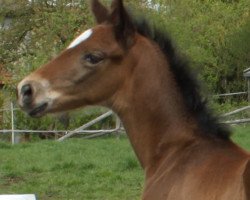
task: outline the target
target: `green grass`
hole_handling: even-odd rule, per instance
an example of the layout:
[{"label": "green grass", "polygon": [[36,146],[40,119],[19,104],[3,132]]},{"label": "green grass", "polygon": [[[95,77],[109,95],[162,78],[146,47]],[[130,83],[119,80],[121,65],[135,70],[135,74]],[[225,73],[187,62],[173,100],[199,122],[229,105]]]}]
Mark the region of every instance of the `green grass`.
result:
[{"label": "green grass", "polygon": [[[61,143],[52,141],[45,141],[21,144],[13,146],[5,143],[0,143],[0,194],[36,193],[40,200],[123,200],[140,199],[140,195],[143,187],[143,173],[136,159],[128,140],[124,138],[119,139],[112,137],[91,140],[75,139],[71,139]],[[250,150],[250,126],[246,127],[237,127],[233,136],[234,140],[246,149]]]},{"label": "green grass", "polygon": [[243,148],[249,151],[250,151],[250,126],[248,125],[246,126],[237,126],[237,127],[233,129],[234,133],[232,137],[235,142],[237,143]]},{"label": "green grass", "polygon": [[39,199],[44,200],[52,199],[55,200],[74,200],[97,199],[104,200],[139,199],[142,188],[143,178],[143,173],[128,143],[127,139],[105,138],[106,139],[87,140],[75,139],[71,139],[62,143],[50,141],[17,145],[13,146],[2,143],[0,143],[0,193],[36,193]]}]

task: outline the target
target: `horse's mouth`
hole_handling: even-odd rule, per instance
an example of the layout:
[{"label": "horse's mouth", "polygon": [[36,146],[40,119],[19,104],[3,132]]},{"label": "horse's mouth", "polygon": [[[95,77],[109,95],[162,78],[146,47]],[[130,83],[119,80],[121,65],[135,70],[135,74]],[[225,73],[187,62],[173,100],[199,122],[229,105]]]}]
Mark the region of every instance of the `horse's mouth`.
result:
[{"label": "horse's mouth", "polygon": [[40,117],[44,115],[46,110],[48,106],[48,103],[44,103],[38,106],[32,110],[27,113],[32,117]]}]

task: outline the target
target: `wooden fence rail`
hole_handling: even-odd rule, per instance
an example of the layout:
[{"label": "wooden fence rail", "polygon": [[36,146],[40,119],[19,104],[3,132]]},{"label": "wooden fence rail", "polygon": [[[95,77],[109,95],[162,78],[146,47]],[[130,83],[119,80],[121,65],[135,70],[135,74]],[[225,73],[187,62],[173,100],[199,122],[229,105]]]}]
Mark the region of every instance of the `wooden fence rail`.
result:
[{"label": "wooden fence rail", "polygon": [[229,121],[222,122],[222,123],[227,124],[236,124],[249,123],[250,122],[250,118],[246,119],[241,119]]},{"label": "wooden fence rail", "polygon": [[222,117],[225,117],[233,115],[246,110],[250,109],[250,106],[245,106],[245,107],[232,111],[222,115]]},{"label": "wooden fence rail", "polygon": [[114,113],[111,111],[109,111],[105,113],[93,120],[74,130],[70,132],[64,136],[58,139],[58,141],[62,141],[70,137],[71,137],[77,133],[78,131],[83,130],[95,124],[112,115]]},{"label": "wooden fence rail", "polygon": [[[5,134],[13,133],[11,132],[14,131],[16,133],[32,133],[30,134],[35,133],[33,134],[42,133],[56,133],[54,134],[59,133],[57,134],[61,133],[66,135],[66,134],[70,133],[69,132],[68,130],[11,130],[5,129],[7,130],[0,130],[0,133]],[[109,129],[107,130],[80,130],[75,132],[75,133],[80,135],[89,134],[104,132],[108,132],[108,131],[112,132],[116,130],[120,130],[118,129]]]},{"label": "wooden fence rail", "polygon": [[248,94],[248,92],[237,92],[233,93],[229,93],[221,94],[213,95],[213,97],[226,97],[231,96],[244,95]]}]

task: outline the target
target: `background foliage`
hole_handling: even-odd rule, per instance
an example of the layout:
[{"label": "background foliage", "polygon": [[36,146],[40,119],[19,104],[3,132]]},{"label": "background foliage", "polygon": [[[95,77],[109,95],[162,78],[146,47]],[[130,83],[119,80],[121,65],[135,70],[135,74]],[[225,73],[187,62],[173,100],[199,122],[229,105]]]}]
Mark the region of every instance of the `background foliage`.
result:
[{"label": "background foliage", "polygon": [[[139,1],[125,0],[125,2],[137,12],[140,11],[161,28],[166,30],[176,42],[177,47],[190,58],[192,65],[199,73],[200,78],[204,80],[212,94],[219,93],[241,91],[246,90],[246,82],[242,75],[244,69],[250,66],[250,0],[143,0]],[[89,1],[83,0],[0,0],[0,65],[3,64],[4,68],[12,74],[11,83],[5,86],[4,92],[5,96],[10,96],[15,100],[15,91],[16,83],[27,74],[48,61],[55,56],[61,51],[81,32],[94,24],[89,7]],[[111,0],[102,0],[108,5]],[[0,73],[0,79],[4,79],[4,75]],[[32,128],[34,122],[30,121]],[[28,124],[26,120],[23,124]]]},{"label": "background foliage", "polygon": [[187,0],[183,1],[177,0],[175,1],[160,1],[161,7],[160,12],[154,12],[157,19],[161,22],[160,26],[167,29],[175,40],[182,51],[190,57],[193,65],[200,72],[200,76],[208,85],[210,90],[214,93],[222,93],[232,91],[239,91],[244,89],[245,82],[242,76],[242,73],[244,69],[250,66],[250,18],[249,14],[250,6],[250,2],[246,0],[237,1],[209,0]]},{"label": "background foliage", "polygon": [[[143,10],[161,27],[167,30],[172,36],[181,50],[190,57],[194,67],[199,70],[201,79],[205,80],[211,90],[215,93],[222,93],[228,91],[236,91],[245,89],[245,82],[242,76],[242,71],[250,65],[250,18],[249,14],[250,2],[247,0],[235,1],[237,0],[147,0],[136,2],[130,0],[125,1],[136,10]],[[3,63],[6,68],[14,74],[13,85],[26,74],[46,62],[67,46],[70,41],[80,32],[93,25],[93,20],[89,10],[88,1],[82,0],[60,0],[56,1],[52,0],[22,0],[18,1],[10,0],[2,0],[0,10],[0,21],[4,27],[0,31],[1,36],[0,47],[0,63]],[[6,19],[12,19],[11,23],[7,27],[6,23]]]}]

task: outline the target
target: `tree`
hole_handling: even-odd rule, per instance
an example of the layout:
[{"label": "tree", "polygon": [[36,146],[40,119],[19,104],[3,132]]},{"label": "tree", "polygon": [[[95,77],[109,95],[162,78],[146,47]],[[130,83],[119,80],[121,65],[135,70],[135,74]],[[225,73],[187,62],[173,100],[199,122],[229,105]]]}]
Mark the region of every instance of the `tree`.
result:
[{"label": "tree", "polygon": [[149,2],[157,3],[161,5],[160,9],[153,11],[153,15],[160,24],[161,27],[166,27],[167,31],[171,33],[172,37],[176,40],[179,47],[192,59],[192,63],[194,67],[201,72],[201,78],[207,82],[211,91],[215,93],[222,93],[228,91],[235,91],[244,90],[245,81],[242,76],[242,73],[245,67],[250,66],[249,53],[250,42],[249,25],[250,18],[249,14],[250,8],[250,1],[246,0],[239,1],[235,0],[174,0],[152,0]]},{"label": "tree", "polygon": [[19,1],[3,1],[0,12],[2,23],[7,19],[11,19],[11,22],[8,28],[2,28],[0,32],[1,33],[0,50],[0,63],[3,63],[6,69],[18,76],[14,76],[13,83],[14,85],[23,76],[36,68],[43,63],[47,62],[49,58],[56,54],[65,47],[72,38],[80,31],[84,30],[87,24],[92,23],[89,12],[88,6],[85,1],[81,0],[75,1],[70,0],[52,1],[47,1],[43,0],[37,1],[34,0],[30,1],[23,0]]}]

